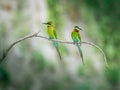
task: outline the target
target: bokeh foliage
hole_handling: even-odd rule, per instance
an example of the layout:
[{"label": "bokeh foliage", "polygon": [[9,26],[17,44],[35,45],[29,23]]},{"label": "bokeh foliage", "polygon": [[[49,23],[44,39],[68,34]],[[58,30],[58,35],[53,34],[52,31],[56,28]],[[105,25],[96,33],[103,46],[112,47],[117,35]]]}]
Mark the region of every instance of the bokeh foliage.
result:
[{"label": "bokeh foliage", "polygon": [[[110,83],[113,87],[117,89],[119,80],[119,70],[120,68],[118,64],[119,64],[120,56],[118,51],[120,50],[120,36],[119,38],[120,32],[120,25],[119,27],[120,21],[120,13],[118,8],[119,8],[118,2],[119,4],[120,2],[119,0],[113,1],[115,0],[95,0],[89,1],[91,0],[86,0],[86,6],[94,11],[93,14],[94,12],[94,17],[97,22],[99,26],[99,33],[97,33],[101,35],[101,37],[97,37],[97,35],[93,35],[95,36],[92,38],[96,38],[98,42],[98,43],[102,43],[102,47],[104,50],[107,56],[109,64],[109,68],[106,70],[105,71],[106,78]],[[91,35],[92,37],[92,34]]]},{"label": "bokeh foliage", "polygon": [[48,20],[50,20],[51,21],[52,20],[55,24],[55,28],[56,26],[58,30],[61,30],[63,21],[62,20],[62,14],[61,16],[62,10],[63,8],[59,5],[60,1],[61,0],[47,0],[48,7],[49,11],[49,15],[47,16],[49,16]]},{"label": "bokeh foliage", "polygon": [[[10,66],[4,65],[0,67],[0,89],[3,88],[3,89],[10,86],[15,89],[24,90],[30,90],[31,86],[37,87],[37,84],[42,86],[38,89],[45,90],[102,90],[119,90],[120,72],[119,73],[120,68],[119,63],[120,65],[120,35],[120,25],[119,27],[120,21],[120,15],[119,6],[120,0],[47,0],[48,9],[49,13],[49,20],[53,20],[56,25],[57,29],[61,30],[63,29],[61,29],[64,23],[64,18],[62,16],[67,15],[69,19],[73,22],[77,22],[81,21],[85,23],[87,27],[87,33],[88,37],[99,45],[101,46],[107,56],[109,67],[107,68],[103,68],[102,72],[98,73],[91,62],[85,67],[79,67],[77,74],[78,76],[74,77],[69,75],[69,73],[67,73],[66,77],[56,74],[56,69],[54,65],[50,64],[46,61],[46,57],[44,57],[43,53],[38,50],[34,50],[34,48],[32,48],[30,40],[28,40],[19,44],[17,48],[19,53],[19,55],[13,50],[10,54],[9,58],[6,58],[12,62],[7,62],[11,65],[16,65],[12,68],[16,68],[14,72],[17,72],[19,78],[20,76],[24,79],[22,82],[18,82],[19,79],[15,78],[16,75],[11,72],[13,71],[8,71]],[[12,30],[10,31],[9,31],[7,26],[5,22],[0,23],[0,55],[4,49],[8,46],[8,39],[10,38],[10,35],[14,37],[17,38],[21,37],[30,33],[30,27],[31,29],[29,22],[30,17],[26,17],[23,12],[27,2],[23,2],[25,1],[23,0],[17,2],[18,4],[17,8],[15,9],[14,14],[13,21],[11,21],[12,26]],[[27,62],[28,61],[28,66],[26,69],[26,64],[23,64]],[[35,80],[38,79],[37,83],[36,84]],[[8,36],[9,32],[11,32],[12,33]],[[11,61],[16,60],[15,63]],[[80,79],[78,82],[78,78]]]}]

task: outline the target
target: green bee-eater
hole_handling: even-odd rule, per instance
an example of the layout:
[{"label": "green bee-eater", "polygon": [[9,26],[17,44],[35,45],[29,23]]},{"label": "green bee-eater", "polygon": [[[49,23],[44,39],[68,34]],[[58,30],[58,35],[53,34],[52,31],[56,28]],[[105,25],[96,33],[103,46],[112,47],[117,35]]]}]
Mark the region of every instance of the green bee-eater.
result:
[{"label": "green bee-eater", "polygon": [[[44,23],[42,24],[47,24],[47,32],[49,36],[49,39],[57,39],[57,34],[55,30],[54,24],[50,21],[46,23]],[[53,41],[53,45],[54,45],[57,51],[60,58],[61,61],[62,59],[60,52],[58,48],[58,42],[57,41]]]},{"label": "green bee-eater", "polygon": [[83,30],[79,27],[77,26],[75,26],[73,32],[72,30],[71,36],[73,40],[73,41],[77,46],[79,50],[80,55],[82,59],[83,65],[84,63],[83,56],[81,48],[81,43],[80,45],[81,40],[80,33],[79,35],[79,30]]}]

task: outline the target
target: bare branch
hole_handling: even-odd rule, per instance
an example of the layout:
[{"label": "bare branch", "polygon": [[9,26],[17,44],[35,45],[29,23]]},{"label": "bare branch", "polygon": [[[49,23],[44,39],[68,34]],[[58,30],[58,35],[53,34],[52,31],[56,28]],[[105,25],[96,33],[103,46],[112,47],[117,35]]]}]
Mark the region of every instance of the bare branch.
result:
[{"label": "bare branch", "polygon": [[81,42],[82,44],[86,44],[96,47],[98,49],[99,49],[103,56],[106,66],[108,67],[108,65],[105,53],[104,52],[100,47],[92,43],[88,42]]},{"label": "bare branch", "polygon": [[[104,52],[100,47],[92,43],[88,42],[80,42],[80,44],[87,44],[95,47],[100,50],[101,54],[102,53],[106,66],[108,67],[108,65],[105,53]],[[74,44],[74,42],[70,42],[66,41],[58,40],[53,39],[52,41],[58,41],[60,43],[70,44]],[[36,37],[40,37],[45,39],[49,39],[48,40],[50,39],[42,36],[37,35]]]},{"label": "bare branch", "polygon": [[[3,60],[4,60],[8,53],[11,49],[11,48],[20,42],[25,40],[29,38],[36,37],[43,38],[44,39],[51,40],[49,38],[39,35],[38,35],[40,31],[37,31],[39,32],[29,35],[28,35],[16,41],[7,48],[9,49],[6,49],[2,56],[2,58],[0,60],[0,64],[1,64]],[[106,66],[108,66],[106,56],[102,49],[98,46],[92,43],[88,42],[80,42],[80,44],[87,44],[95,47],[100,50],[102,54],[105,61]],[[56,41],[60,43],[70,44],[74,44],[74,42],[64,41],[60,40],[52,39],[52,41]]]},{"label": "bare branch", "polygon": [[31,38],[37,36],[37,34],[40,32],[35,33],[30,35],[28,35],[26,36],[20,39],[19,39],[10,45],[3,53],[2,57],[0,59],[0,65],[6,57],[8,53],[11,49],[11,48],[20,42],[29,38]]}]

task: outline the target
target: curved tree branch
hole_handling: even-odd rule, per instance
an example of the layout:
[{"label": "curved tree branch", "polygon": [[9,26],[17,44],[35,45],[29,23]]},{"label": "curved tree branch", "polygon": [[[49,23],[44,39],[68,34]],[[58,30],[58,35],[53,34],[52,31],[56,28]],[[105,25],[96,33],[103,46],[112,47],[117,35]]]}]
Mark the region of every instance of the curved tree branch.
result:
[{"label": "curved tree branch", "polygon": [[0,59],[0,64],[1,64],[8,54],[8,53],[11,49],[11,48],[20,42],[25,40],[29,38],[31,38],[37,36],[39,32],[37,33],[33,33],[35,34],[28,35],[24,37],[19,39],[10,45],[3,53]]},{"label": "curved tree branch", "polygon": [[[39,32],[38,32],[30,35],[28,35],[26,36],[20,39],[19,39],[10,45],[3,53],[2,57],[0,59],[0,64],[1,64],[8,54],[8,53],[11,49],[11,48],[20,42],[30,38],[37,37],[49,40],[49,38],[39,35],[38,36]],[[100,51],[102,54],[105,61],[106,66],[108,66],[106,56],[102,49],[98,46],[92,43],[88,42],[79,42],[82,44],[87,44],[95,47],[100,50]],[[60,43],[71,44],[76,44],[74,42],[64,41],[60,40],[52,39],[52,41],[56,41]]]},{"label": "curved tree branch", "polygon": [[82,44],[86,44],[96,47],[98,49],[99,49],[103,56],[106,66],[108,67],[108,65],[105,53],[104,52],[100,47],[92,43],[88,42],[82,42]]},{"label": "curved tree branch", "polygon": [[[82,44],[86,44],[96,47],[98,49],[99,49],[103,56],[106,66],[108,67],[108,65],[105,53],[104,52],[100,47],[92,43],[88,42],[79,42]],[[66,41],[58,40],[53,39],[52,41],[58,41],[59,43],[72,44],[76,44],[74,42],[70,42]],[[48,39],[49,41],[49,38],[42,36],[37,35],[36,37],[45,38],[43,39]]]}]

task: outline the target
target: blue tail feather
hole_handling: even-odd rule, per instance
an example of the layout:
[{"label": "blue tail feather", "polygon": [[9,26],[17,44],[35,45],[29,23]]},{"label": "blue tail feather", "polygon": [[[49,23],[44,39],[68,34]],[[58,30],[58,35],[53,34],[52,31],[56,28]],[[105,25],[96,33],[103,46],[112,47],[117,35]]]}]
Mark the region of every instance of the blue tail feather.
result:
[{"label": "blue tail feather", "polygon": [[84,63],[83,56],[81,46],[78,42],[77,45],[81,58],[84,65]]},{"label": "blue tail feather", "polygon": [[57,47],[58,47],[58,42],[57,41],[53,41],[54,46]]},{"label": "blue tail feather", "polygon": [[60,58],[61,61],[62,59],[58,46],[58,42],[57,41],[53,41],[53,43],[57,51]]}]

